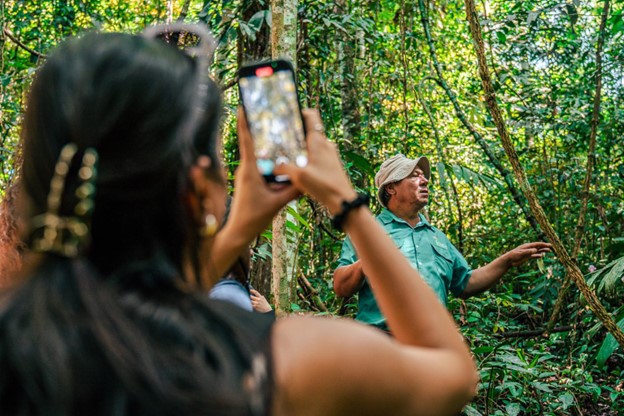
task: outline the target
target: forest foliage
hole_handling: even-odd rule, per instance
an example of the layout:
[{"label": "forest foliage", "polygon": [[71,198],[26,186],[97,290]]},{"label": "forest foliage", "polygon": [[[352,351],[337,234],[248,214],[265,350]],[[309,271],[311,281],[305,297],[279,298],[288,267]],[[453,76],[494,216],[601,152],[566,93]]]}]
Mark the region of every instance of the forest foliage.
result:
[{"label": "forest foliage", "polygon": [[[445,232],[474,268],[483,265],[521,243],[544,238],[514,177],[485,100],[463,2],[423,0],[302,0],[298,1],[297,64],[302,105],[320,108],[329,137],[337,143],[352,180],[360,189],[375,195],[373,177],[382,160],[400,151],[408,156],[427,155],[433,163],[430,205],[427,211],[432,223]],[[494,89],[523,170],[550,223],[599,298],[621,329],[624,325],[624,25],[622,1],[610,4],[602,31],[600,24],[606,2],[570,0],[489,0],[476,4]],[[448,305],[477,359],[482,378],[479,396],[465,410],[466,415],[615,414],[624,412],[624,352],[592,313],[574,285],[564,298],[563,309],[551,331],[545,331],[566,276],[565,269],[553,254],[509,273],[493,290],[465,301],[454,299]],[[38,65],[60,40],[91,30],[135,32],[152,23],[179,20],[207,23],[219,41],[211,74],[223,87],[227,110],[223,121],[224,155],[232,175],[238,159],[234,120],[238,97],[235,85],[237,68],[244,62],[270,57],[271,3],[267,0],[6,0],[1,3],[0,66],[0,185],[3,190],[15,179],[21,114],[26,104],[24,97]],[[295,249],[293,275],[298,283],[296,300],[288,307],[294,312],[351,316],[357,303],[334,297],[331,276],[344,236],[332,229],[326,211],[304,197],[292,212],[287,227]],[[269,230],[254,244],[254,285],[270,293],[271,234]],[[593,117],[598,78],[601,82],[598,117]],[[589,189],[583,189],[590,161]],[[597,55],[597,43],[602,35],[603,49]],[[595,144],[589,144],[594,128]],[[579,229],[579,215],[585,220]]]}]

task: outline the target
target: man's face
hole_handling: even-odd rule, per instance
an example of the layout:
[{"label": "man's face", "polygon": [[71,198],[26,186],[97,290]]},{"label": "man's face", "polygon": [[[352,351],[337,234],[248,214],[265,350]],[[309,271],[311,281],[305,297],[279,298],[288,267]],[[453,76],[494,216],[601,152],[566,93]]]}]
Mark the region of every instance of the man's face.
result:
[{"label": "man's face", "polygon": [[419,210],[428,204],[429,195],[428,184],[429,180],[425,176],[421,168],[416,167],[412,173],[409,176],[398,182],[387,185],[388,187],[388,191],[395,202],[406,209],[414,209]]}]

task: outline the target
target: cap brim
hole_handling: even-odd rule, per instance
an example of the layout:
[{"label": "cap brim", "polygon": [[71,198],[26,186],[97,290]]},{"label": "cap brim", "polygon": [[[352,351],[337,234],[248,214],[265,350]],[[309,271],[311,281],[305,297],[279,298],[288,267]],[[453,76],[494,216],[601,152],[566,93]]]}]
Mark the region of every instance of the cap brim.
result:
[{"label": "cap brim", "polygon": [[427,157],[426,156],[422,156],[417,159],[417,161],[416,166],[420,167],[428,181],[431,177],[431,172],[430,163]]}]

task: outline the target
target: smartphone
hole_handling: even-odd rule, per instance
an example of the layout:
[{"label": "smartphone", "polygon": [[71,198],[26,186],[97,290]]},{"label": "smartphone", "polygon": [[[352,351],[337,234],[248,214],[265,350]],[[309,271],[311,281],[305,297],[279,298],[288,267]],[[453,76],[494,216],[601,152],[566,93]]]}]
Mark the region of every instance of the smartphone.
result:
[{"label": "smartphone", "polygon": [[276,165],[283,163],[293,163],[299,166],[305,166],[308,161],[304,126],[298,96],[296,79],[293,67],[287,60],[280,59],[244,66],[239,70],[238,79],[239,90],[249,129],[253,139],[258,168],[266,180],[270,182],[287,182],[288,178],[283,175],[275,175],[273,171]]}]

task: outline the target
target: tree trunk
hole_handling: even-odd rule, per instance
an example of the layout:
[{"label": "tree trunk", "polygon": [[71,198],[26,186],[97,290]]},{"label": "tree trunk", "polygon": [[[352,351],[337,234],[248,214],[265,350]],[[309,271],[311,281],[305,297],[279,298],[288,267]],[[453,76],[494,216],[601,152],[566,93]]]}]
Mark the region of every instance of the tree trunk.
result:
[{"label": "tree trunk", "polygon": [[476,12],[473,0],[465,0],[466,12],[477,55],[480,75],[487,105],[501,139],[503,146],[512,166],[516,179],[529,203],[534,216],[552,244],[555,252],[565,269],[568,275],[574,281],[585,298],[591,310],[618,342],[620,346],[624,349],[624,334],[604,307],[593,291],[587,284],[576,262],[568,253],[546,216],[533,190],[528,182],[524,171],[519,161],[518,156],[511,140],[504,120],[497,102],[485,56],[481,27]]},{"label": "tree trunk", "polygon": [[[297,281],[294,277],[295,244],[290,244],[287,237],[289,233],[286,224],[288,220],[287,210],[283,208],[273,221],[272,256],[272,291],[276,312],[278,316],[291,310],[291,306],[296,300],[296,285]],[[288,59],[296,66],[297,15],[297,0],[271,0],[272,19],[271,36],[271,45],[273,58],[283,57]],[[291,203],[291,207],[296,209],[296,203]]]},{"label": "tree trunk", "polygon": [[[356,60],[357,48],[357,37],[352,26],[346,26],[344,30],[338,30],[336,45],[339,67],[340,81],[341,106],[343,139],[340,143],[342,149],[353,151],[365,157],[368,157],[362,149],[361,132],[362,132],[361,123],[360,103]],[[348,0],[336,0],[334,11],[336,15],[346,15],[352,12]],[[355,179],[355,186],[359,188],[365,188],[367,185],[367,179],[364,174]]]},{"label": "tree trunk", "polygon": [[[342,116],[343,138],[349,145],[358,148],[358,142],[361,132],[361,117],[359,109],[359,103],[356,64],[356,35],[347,30],[342,31],[338,31],[338,60],[340,65],[341,83]],[[346,0],[337,0],[335,10],[337,15],[345,15],[349,13],[349,6]]]}]

